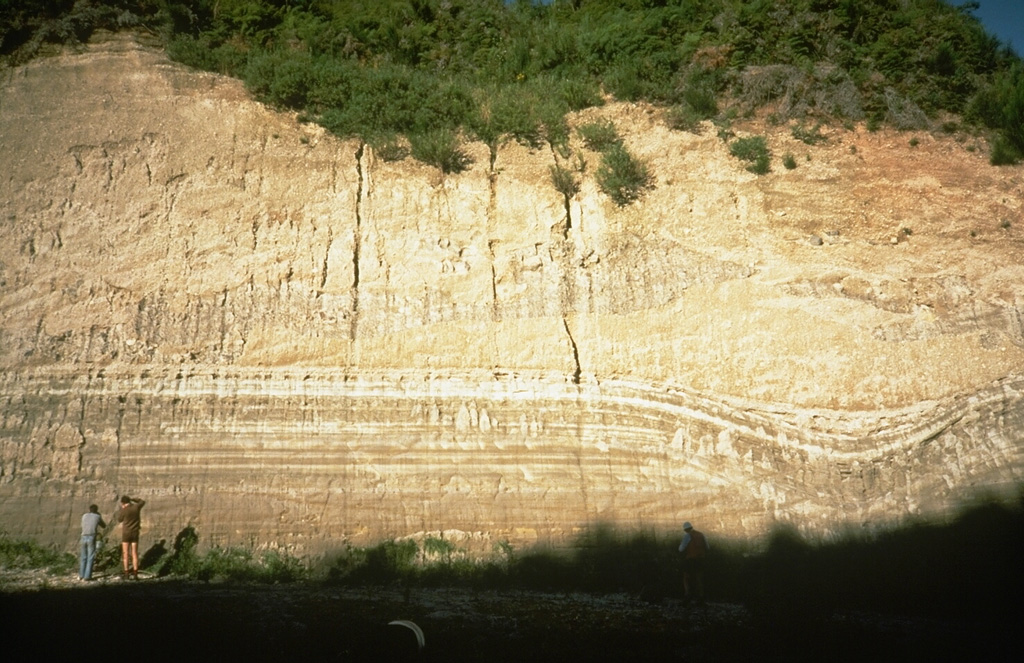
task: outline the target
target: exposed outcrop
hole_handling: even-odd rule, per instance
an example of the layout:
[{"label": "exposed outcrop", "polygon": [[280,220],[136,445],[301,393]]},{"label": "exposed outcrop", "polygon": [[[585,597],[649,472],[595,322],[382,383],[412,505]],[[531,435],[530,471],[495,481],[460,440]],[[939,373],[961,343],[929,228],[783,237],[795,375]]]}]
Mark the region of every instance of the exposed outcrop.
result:
[{"label": "exposed outcrop", "polygon": [[493,157],[482,144],[470,144],[474,167],[449,177],[416,162],[385,163],[357,141],[344,141],[252,101],[238,82],[182,68],[130,37],[120,36],[5,72],[0,97],[0,516],[6,530],[53,541],[71,540],[78,515],[90,501],[110,505],[121,491],[146,497],[149,537],[167,538],[192,523],[210,543],[284,545],[303,551],[439,530],[462,531],[469,541],[564,542],[593,521],[662,529],[687,517],[732,534],[753,534],[782,519],[819,531],[893,521],[917,512],[939,512],[981,490],[1013,493],[1024,470],[1024,168],[993,168],[962,138],[834,130],[823,145],[805,146],[782,128],[734,127],[766,133],[774,153],[792,152],[799,166],[759,177],[745,171],[717,136],[671,132],[648,107],[612,104],[572,119],[610,118],[656,176],[656,187],[640,203],[620,210],[598,192],[592,176],[599,157],[575,146],[589,163],[580,194],[567,201],[549,182],[553,153],[504,144]]}]

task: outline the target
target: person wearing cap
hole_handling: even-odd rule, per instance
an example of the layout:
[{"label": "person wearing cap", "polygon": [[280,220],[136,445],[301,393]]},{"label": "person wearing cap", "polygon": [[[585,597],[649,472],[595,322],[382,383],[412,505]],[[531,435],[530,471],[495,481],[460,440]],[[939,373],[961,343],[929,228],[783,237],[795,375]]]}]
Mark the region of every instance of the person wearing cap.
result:
[{"label": "person wearing cap", "polygon": [[700,602],[704,603],[704,565],[709,547],[706,536],[702,533],[694,529],[690,521],[683,524],[684,536],[678,549],[683,555],[684,602],[688,602],[695,598]]},{"label": "person wearing cap", "polygon": [[98,505],[91,504],[88,512],[81,517],[81,531],[79,576],[81,580],[88,581],[92,579],[92,573],[96,552],[97,529],[107,527],[99,512]]}]

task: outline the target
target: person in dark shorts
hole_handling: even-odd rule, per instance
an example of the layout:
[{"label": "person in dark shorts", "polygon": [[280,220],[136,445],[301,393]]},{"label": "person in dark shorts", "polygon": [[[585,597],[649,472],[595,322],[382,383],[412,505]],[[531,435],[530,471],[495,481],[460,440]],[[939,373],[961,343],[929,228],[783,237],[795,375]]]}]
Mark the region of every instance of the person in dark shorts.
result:
[{"label": "person in dark shorts", "polygon": [[121,524],[122,534],[122,551],[123,573],[124,578],[132,577],[137,579],[139,566],[138,553],[138,544],[141,527],[141,509],[145,504],[144,500],[123,495],[120,500],[120,510],[117,515],[117,520]]},{"label": "person in dark shorts", "polygon": [[704,565],[709,547],[707,540],[704,534],[694,529],[689,521],[683,524],[684,536],[678,551],[683,554],[684,603],[696,598],[699,602],[704,603]]}]

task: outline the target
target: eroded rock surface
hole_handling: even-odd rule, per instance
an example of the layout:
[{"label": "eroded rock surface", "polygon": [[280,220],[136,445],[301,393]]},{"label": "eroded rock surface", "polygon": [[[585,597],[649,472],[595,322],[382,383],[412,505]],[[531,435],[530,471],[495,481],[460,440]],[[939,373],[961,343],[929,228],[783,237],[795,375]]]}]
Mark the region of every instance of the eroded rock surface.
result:
[{"label": "eroded rock surface", "polygon": [[755,534],[781,519],[818,531],[893,521],[917,512],[940,512],[982,490],[1013,493],[1024,474],[1024,167],[991,168],[970,137],[897,134],[831,130],[824,145],[805,146],[783,129],[738,125],[736,131],[766,134],[774,154],[794,153],[799,167],[760,177],[747,173],[711,128],[699,135],[669,131],[647,106],[612,104],[572,117],[573,125],[599,117],[614,120],[631,151],[649,162],[657,187],[636,205],[619,210],[598,191],[592,176],[600,157],[574,145],[587,164],[580,193],[567,204],[548,179],[557,154],[502,145],[492,167],[486,146],[469,144],[475,165],[452,177],[410,160],[387,164],[356,141],[344,141],[252,101],[238,82],[185,69],[127,35],[3,72],[0,106],[0,515],[6,530],[55,542],[73,539],[78,517],[91,500],[110,506],[122,491],[147,498],[147,535],[159,540],[192,523],[208,543],[284,545],[303,552],[444,530],[477,542],[565,542],[594,521],[661,530],[689,518],[730,534]]}]

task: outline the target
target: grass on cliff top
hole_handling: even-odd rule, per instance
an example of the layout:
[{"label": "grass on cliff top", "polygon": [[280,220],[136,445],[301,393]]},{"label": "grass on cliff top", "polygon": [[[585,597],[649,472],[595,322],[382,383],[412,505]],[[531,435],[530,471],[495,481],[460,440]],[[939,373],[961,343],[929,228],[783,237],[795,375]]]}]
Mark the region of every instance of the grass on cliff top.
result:
[{"label": "grass on cliff top", "polygon": [[[989,501],[964,511],[948,524],[920,522],[901,528],[870,533],[854,532],[827,540],[810,541],[791,527],[781,526],[759,541],[727,540],[707,531],[712,550],[707,563],[706,582],[709,601],[744,603],[756,618],[782,614],[803,619],[829,615],[838,610],[872,610],[891,613],[978,618],[1020,608],[1019,597],[1024,590],[1024,572],[1018,560],[1024,545],[1024,497],[1015,505]],[[481,560],[442,537],[386,541],[367,548],[348,547],[318,559],[298,559],[279,551],[213,547],[200,553],[200,533],[188,526],[177,535],[171,550],[158,543],[143,554],[142,569],[156,576],[205,582],[266,584],[308,582],[340,586],[391,587],[459,587],[500,590],[523,589],[551,592],[625,593],[651,601],[681,597],[683,587],[677,537],[648,534],[624,535],[607,526],[595,526],[566,550],[516,550],[505,542],[496,546],[491,556]],[[58,575],[74,571],[74,556],[4,535],[0,537],[0,570],[39,568]],[[96,565],[98,575],[120,573],[119,546],[109,545],[102,549]]]}]

